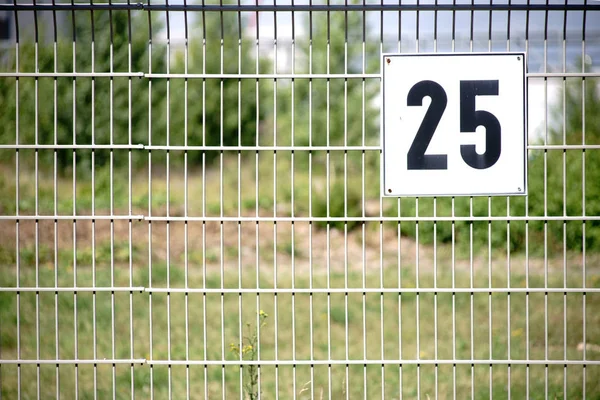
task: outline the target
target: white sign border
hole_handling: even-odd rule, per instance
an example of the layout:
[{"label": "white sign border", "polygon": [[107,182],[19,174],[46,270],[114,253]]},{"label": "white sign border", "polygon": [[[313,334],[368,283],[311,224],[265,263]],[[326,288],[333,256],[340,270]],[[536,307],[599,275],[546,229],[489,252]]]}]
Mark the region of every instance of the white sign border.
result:
[{"label": "white sign border", "polygon": [[[527,54],[524,50],[516,52],[434,52],[412,53],[382,53],[381,58],[381,71],[380,92],[381,96],[380,129],[381,156],[380,163],[380,186],[381,197],[387,198],[436,197],[485,197],[496,196],[500,197],[511,196],[528,196],[528,128],[527,73]],[[458,193],[422,194],[401,194],[390,192],[385,186],[385,126],[384,122],[385,108],[385,68],[386,58],[407,57],[423,57],[421,56],[434,57],[461,56],[523,56],[523,160],[524,164],[523,185],[523,191],[499,193],[472,193],[468,194]]]}]

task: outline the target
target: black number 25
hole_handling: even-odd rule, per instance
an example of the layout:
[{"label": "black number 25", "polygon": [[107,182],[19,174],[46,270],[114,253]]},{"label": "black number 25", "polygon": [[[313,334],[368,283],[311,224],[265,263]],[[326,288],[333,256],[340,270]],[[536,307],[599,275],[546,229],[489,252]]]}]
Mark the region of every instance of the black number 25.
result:
[{"label": "black number 25", "polygon": [[[498,80],[466,80],[460,82],[460,132],[474,132],[478,126],[484,126],[486,130],[486,151],[482,154],[477,154],[474,144],[461,145],[461,155],[465,163],[476,169],[485,169],[494,165],[499,159],[501,152],[501,127],[499,121],[494,115],[487,111],[475,109],[475,95],[498,95]],[[410,90],[407,99],[407,106],[421,106],[423,98],[428,96],[432,99],[407,155],[407,169],[412,170],[428,170],[447,169],[447,154],[425,154],[435,131],[444,112],[447,104],[447,95],[442,86],[436,82],[428,80],[417,82]]]}]

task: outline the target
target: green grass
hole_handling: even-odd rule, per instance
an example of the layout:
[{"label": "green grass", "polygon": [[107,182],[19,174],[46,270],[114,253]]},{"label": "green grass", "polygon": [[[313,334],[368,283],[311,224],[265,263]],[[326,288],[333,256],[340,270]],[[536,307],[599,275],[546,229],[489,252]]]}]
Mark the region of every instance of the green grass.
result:
[{"label": "green grass", "polygon": [[[312,349],[315,359],[346,359],[376,359],[435,359],[434,326],[437,317],[437,359],[469,359],[472,351],[475,359],[490,358],[490,333],[492,344],[491,358],[503,359],[511,358],[524,360],[529,342],[529,358],[543,360],[546,348],[550,359],[562,359],[564,350],[568,359],[583,359],[577,346],[583,339],[583,303],[586,307],[586,334],[588,343],[600,344],[600,296],[594,293],[582,294],[534,293],[529,294],[529,339],[526,330],[526,294],[511,294],[509,311],[507,294],[437,294],[437,314],[434,294],[352,293],[347,295],[315,293],[312,298],[307,294],[242,294],[210,294],[154,293],[102,292],[93,293],[3,292],[0,296],[0,341],[3,359],[17,359],[17,344],[23,359],[48,358],[75,359],[93,359],[95,349],[97,358],[130,358],[130,333],[133,328],[133,358],[156,359],[185,360],[187,339],[190,360],[235,359],[229,344],[239,344],[241,328],[248,323],[254,327],[259,309],[270,314],[259,333],[261,359],[309,359]],[[300,398],[309,398],[312,389],[316,398],[341,397],[347,392],[351,398],[363,397],[363,376],[367,378],[367,397],[397,398],[400,390],[409,399],[418,393],[434,398],[436,373],[439,397],[449,398],[455,389],[459,399],[470,395],[472,380],[476,398],[488,397],[490,368],[486,365],[457,365],[455,372],[451,364],[438,366],[386,365],[383,381],[381,366],[315,365],[312,378],[310,366],[261,367],[261,389],[265,398],[274,398],[276,384],[282,397],[291,398],[294,393]],[[112,365],[59,366],[61,398],[74,397],[76,371],[78,378],[77,389],[81,398],[108,397],[114,389],[118,398],[129,398],[132,373],[136,398],[147,398],[152,386],[156,398],[167,398],[170,388],[173,398],[184,398],[186,389],[186,368],[182,366],[117,365],[114,370]],[[149,271],[143,267],[133,269],[131,277],[128,268],[98,265],[95,272],[89,267],[67,268],[47,265],[37,271],[40,286],[53,286],[57,273],[59,286],[71,286],[76,276],[78,286],[91,286],[94,272],[97,286],[109,286],[112,278],[116,286],[149,286]],[[224,389],[227,398],[239,398],[240,367],[194,365],[189,368],[192,397],[208,392],[210,398],[219,397]],[[188,273],[188,286],[193,287],[213,287],[256,287],[256,271],[243,269],[241,283],[237,273],[225,271],[222,283],[220,271],[191,264]],[[24,365],[20,367],[22,397],[35,396],[38,372],[42,395],[56,392],[56,365]],[[171,287],[184,286],[185,274],[181,265],[158,263],[152,264],[152,287],[165,287],[168,274]],[[569,366],[567,370],[567,391],[570,398],[583,398],[583,367]],[[544,398],[545,366],[529,366],[529,393],[532,398]],[[510,370],[510,390],[513,398],[524,398],[526,388],[526,366],[515,365]],[[2,365],[2,396],[9,398],[17,396],[17,365]],[[493,375],[492,394],[497,398],[507,398],[508,367],[496,366],[490,371]],[[563,366],[549,366],[548,371],[548,393],[551,398],[563,396]],[[363,277],[360,272],[339,273],[331,271],[328,281],[332,287],[343,287],[346,278],[350,287],[362,287]],[[600,368],[590,365],[586,369],[586,393],[589,399],[600,394]],[[397,268],[389,265],[383,272],[385,287],[399,287]],[[15,268],[2,267],[0,286],[15,286]],[[326,288],[327,276],[321,268],[313,277],[313,288]],[[34,282],[36,270],[22,267],[20,274],[21,284]],[[415,287],[416,275],[403,269],[401,287]],[[437,282],[438,287],[451,286],[450,271],[438,271]],[[562,272],[549,271],[549,286],[562,286]],[[468,286],[468,271],[456,271],[455,280],[458,287]],[[292,277],[288,272],[280,272],[277,287],[291,287]],[[306,273],[296,273],[295,287],[308,288],[310,283]],[[431,287],[433,276],[430,272],[420,272],[419,287]],[[274,287],[272,275],[261,272],[260,288]],[[530,287],[541,287],[544,282],[543,275],[531,274]],[[506,286],[505,274],[492,276],[495,287]],[[476,274],[475,287],[487,287],[488,278]],[[589,274],[588,287],[600,287],[598,276]],[[581,285],[579,270],[567,284],[574,286]],[[366,279],[366,287],[378,287],[378,278]],[[587,359],[600,359],[600,353],[588,350]],[[452,333],[453,299],[456,325],[455,341]],[[562,335],[565,308],[567,327],[566,343]],[[525,276],[511,275],[511,282],[524,282]],[[152,344],[150,340],[150,304],[152,308]],[[417,352],[417,314],[419,321],[419,348]],[[471,342],[471,307],[474,323]],[[547,300],[548,315],[543,312]]]},{"label": "green grass", "polygon": [[[236,216],[239,208],[242,213],[253,213],[258,209],[260,216],[272,216],[276,206],[278,216],[307,215],[312,210],[312,216],[325,217],[328,211],[330,216],[344,217],[344,192],[348,193],[349,205],[347,210],[348,216],[360,216],[362,193],[359,154],[349,155],[348,168],[348,185],[343,184],[344,159],[338,154],[332,154],[329,158],[330,168],[329,211],[327,205],[326,158],[324,152],[316,152],[312,159],[312,199],[309,195],[308,154],[295,155],[292,170],[292,152],[280,151],[274,159],[273,152],[260,152],[258,171],[258,194],[256,190],[257,172],[252,158],[248,156],[238,162],[237,153],[229,152],[223,155],[223,167],[220,166],[221,158],[207,168],[204,176],[200,165],[190,163],[188,169],[188,214],[201,216],[203,209],[209,216]],[[148,183],[148,171],[141,170],[132,172],[130,185],[127,168],[115,169],[111,175],[108,167],[98,168],[93,178],[89,170],[79,168],[74,186],[72,171],[61,170],[55,179],[52,166],[39,169],[37,176],[31,168],[21,165],[18,184],[19,198],[19,212],[26,215],[36,213],[36,196],[39,214],[53,214],[55,207],[59,214],[72,214],[75,199],[77,214],[89,213],[94,204],[96,212],[102,214],[112,207],[122,214],[128,209],[130,188],[132,208],[146,212],[150,199],[153,215],[166,215],[168,203],[170,215],[183,215],[185,202],[183,158],[181,152],[172,155],[168,178],[165,162],[152,164],[151,192]],[[17,208],[16,201],[17,184],[14,165],[6,165],[0,170],[0,190],[7,195],[0,196],[0,211],[6,214],[14,214]],[[378,195],[378,170],[370,169],[366,173],[365,199]],[[373,157],[368,157],[367,162],[373,164]],[[238,179],[237,170],[241,171]]]},{"label": "green grass", "polygon": [[[543,358],[580,360],[585,303],[586,342],[600,345],[599,294],[524,293],[432,294],[399,293],[306,294],[210,294],[102,292],[39,292],[0,292],[0,359],[27,358],[60,359],[128,358],[183,360],[188,352],[190,360],[235,360],[229,344],[240,344],[240,336],[252,334],[260,309],[270,314],[259,334],[261,360],[344,359],[471,359],[508,359]],[[188,223],[189,233],[187,286],[198,288],[257,288],[257,276],[260,288],[283,288],[370,287],[403,288],[460,287],[471,286],[469,257],[472,251],[474,287],[541,287],[545,286],[544,254],[547,258],[547,284],[552,287],[563,287],[563,262],[569,287],[583,286],[582,253],[569,248],[563,260],[562,238],[549,235],[547,247],[537,232],[529,231],[530,271],[527,277],[524,254],[510,251],[510,277],[507,281],[507,246],[521,237],[512,233],[520,222],[511,222],[509,239],[505,222],[473,223],[474,248],[470,248],[469,232],[456,227],[456,270],[452,276],[450,223],[383,223],[384,234],[399,232],[412,237],[419,229],[419,272],[413,262],[415,253],[402,253],[400,274],[395,246],[384,248],[383,267],[369,256],[364,264],[354,251],[349,254],[347,273],[341,268],[344,224],[330,223],[331,271],[327,271],[324,249],[326,224],[314,223],[312,253],[306,235],[308,224],[297,222],[294,242],[288,224],[260,223],[259,249],[254,248],[254,225]],[[14,221],[4,221],[0,251],[0,287],[20,286],[92,286],[94,279],[97,286],[186,287],[183,223],[171,223],[169,244],[164,223],[153,223],[152,249],[148,242],[148,222],[132,221],[131,254],[127,221],[77,222],[77,254],[73,253],[72,221],[22,221],[17,231]],[[366,167],[364,195],[361,171],[352,169],[358,161],[350,159],[347,185],[343,185],[344,156],[336,153],[330,154],[330,203],[327,207],[326,154],[313,154],[313,179],[309,181],[307,154],[295,156],[293,169],[291,153],[280,151],[274,164],[273,152],[260,152],[258,178],[251,158],[243,159],[241,169],[236,157],[224,156],[222,173],[218,163],[205,171],[190,168],[188,180],[188,215],[250,215],[273,216],[325,216],[362,215],[362,202],[379,198],[377,167]],[[528,384],[530,398],[544,398],[547,372],[548,398],[563,397],[565,374],[564,366],[510,366],[496,366],[490,371],[489,365],[385,365],[336,365],[261,366],[260,379],[263,397],[332,398],[395,398],[435,397],[436,386],[440,398],[489,397],[491,387],[494,398],[525,398]],[[24,398],[53,396],[57,390],[62,398],[73,398],[76,390],[81,398],[130,398],[132,379],[136,398],[148,398],[152,389],[156,398],[184,398],[188,388],[192,398],[239,398],[249,374],[238,366],[103,365],[7,365],[0,365],[0,386],[3,398]],[[110,210],[110,173],[98,170],[93,187],[90,175],[78,176],[74,201],[72,176],[58,175],[55,205],[52,170],[41,169],[38,178],[39,214],[70,214],[75,200],[78,214],[90,214],[93,192],[98,215]],[[136,172],[131,184],[132,213],[146,213],[151,198],[152,214],[184,215],[185,185],[182,166],[174,155],[168,185],[165,165],[153,165],[152,186],[149,191],[147,172]],[[600,398],[600,367],[569,366],[565,373],[569,398],[583,398],[584,384],[587,398]],[[378,255],[380,224],[375,221],[348,233],[349,248],[373,247]],[[23,168],[19,180],[19,213],[35,213],[35,175]],[[13,172],[0,175],[0,209],[7,216],[16,210],[16,180]],[[129,189],[126,173],[118,172],[112,180],[114,214],[128,213]],[[415,200],[382,200],[382,215],[415,215]],[[600,287],[597,252],[586,253],[586,287]],[[433,199],[419,200],[419,216],[432,215]],[[431,239],[437,233],[437,276],[433,275]],[[450,199],[437,199],[437,215],[446,215]],[[487,207],[487,199],[473,199],[476,214]],[[600,360],[600,352],[592,349],[587,352],[588,360]],[[567,236],[572,229],[582,228],[578,221],[564,225]],[[20,231],[18,276],[15,238]],[[505,199],[492,199],[492,206],[501,206]],[[492,252],[488,270],[488,247],[477,243],[488,243]],[[242,253],[236,239],[241,228]],[[297,260],[294,275],[288,263]],[[256,270],[256,250],[261,268]]]},{"label": "green grass", "polygon": [[[0,196],[0,212],[9,215],[17,211],[17,185],[19,190],[18,209],[20,214],[34,214],[37,206],[38,214],[72,214],[75,201],[77,214],[89,214],[93,204],[96,214],[108,214],[112,205],[115,214],[127,214],[130,201],[133,214],[147,213],[150,204],[153,215],[183,216],[187,212],[189,216],[234,217],[239,215],[322,217],[355,217],[368,216],[403,217],[502,216],[543,216],[545,212],[540,208],[544,201],[538,197],[545,192],[538,188],[532,188],[527,208],[524,198],[478,197],[401,199],[389,198],[379,199],[379,161],[375,153],[360,154],[336,152],[328,154],[322,152],[302,153],[260,151],[257,168],[255,154],[245,154],[239,158],[237,152],[225,152],[203,171],[201,164],[189,162],[187,182],[184,178],[183,153],[173,153],[168,173],[165,162],[152,162],[152,184],[148,185],[148,170],[136,170],[131,173],[131,183],[126,169],[117,169],[111,174],[108,168],[97,168],[92,185],[92,173],[84,168],[78,168],[75,185],[70,171],[63,171],[54,179],[53,167],[39,169],[36,188],[36,174],[24,165],[20,170],[18,185],[13,165],[3,167],[0,176],[0,190],[7,195]],[[597,221],[510,221],[458,221],[435,222],[428,221],[403,222],[400,234],[414,238],[418,235],[421,243],[455,243],[459,255],[467,257],[471,244],[477,249],[490,246],[495,249],[509,248],[514,252],[524,252],[527,244],[529,253],[543,258],[545,248],[560,252],[564,246],[573,251],[581,252],[585,244],[586,251],[599,253],[596,239]],[[328,226],[342,230],[346,226],[351,230],[361,225],[356,221],[315,221],[315,226],[322,228]],[[578,200],[572,200],[567,215],[576,216],[582,213],[579,190],[568,189]],[[596,199],[591,197],[586,200],[586,215],[596,215]],[[562,199],[551,208],[547,215],[563,216]],[[562,186],[548,189],[548,197],[563,193]],[[572,184],[579,184],[582,178],[576,176]],[[33,153],[24,153],[23,157],[32,157]]]}]

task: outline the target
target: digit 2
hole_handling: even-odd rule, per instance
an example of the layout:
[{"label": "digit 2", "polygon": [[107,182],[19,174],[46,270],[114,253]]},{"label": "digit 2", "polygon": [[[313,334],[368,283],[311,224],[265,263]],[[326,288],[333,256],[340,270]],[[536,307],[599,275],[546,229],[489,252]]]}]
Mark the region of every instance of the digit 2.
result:
[{"label": "digit 2", "polygon": [[425,153],[434,133],[445,110],[447,103],[447,96],[442,86],[435,82],[428,80],[424,80],[419,82],[412,87],[408,94],[407,101],[407,106],[422,106],[422,101],[425,96],[431,97],[431,102],[418,130],[414,140],[407,154],[407,168],[410,170],[432,170],[447,169],[447,155],[443,154],[434,154],[426,155]]}]

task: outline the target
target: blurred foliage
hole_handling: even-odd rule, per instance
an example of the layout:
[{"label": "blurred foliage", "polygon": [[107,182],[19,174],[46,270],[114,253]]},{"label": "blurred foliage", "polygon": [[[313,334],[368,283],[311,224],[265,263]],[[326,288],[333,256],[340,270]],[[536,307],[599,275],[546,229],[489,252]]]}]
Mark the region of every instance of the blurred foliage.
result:
[{"label": "blurred foliage", "polygon": [[[93,77],[79,76],[75,79],[69,77],[22,78],[0,78],[0,101],[2,105],[0,143],[5,144],[74,144],[123,144],[184,145],[186,136],[188,145],[250,145],[255,143],[256,125],[264,113],[257,113],[255,82],[216,78],[187,80],[158,78],[147,80],[133,76]],[[244,40],[238,53],[241,26],[235,13],[218,14],[211,13],[190,23],[193,34],[210,36],[205,47],[199,39],[190,43],[187,64],[182,50],[168,52],[163,20],[155,13],[150,20],[146,13],[121,11],[94,11],[88,19],[83,13],[66,19],[70,27],[56,37],[57,46],[41,33],[37,47],[34,40],[24,40],[13,48],[19,50],[1,58],[0,67],[4,71],[35,72],[150,72],[154,73],[183,72],[186,67],[193,73],[237,74],[239,64],[248,69],[255,65],[248,42]],[[128,151],[98,149],[93,152],[97,169],[112,162],[115,167],[128,165]],[[56,152],[59,171],[72,165],[74,151],[61,149]],[[90,170],[91,150],[77,149],[76,164],[85,166],[80,171]],[[146,167],[148,158],[147,153],[132,151],[133,167]],[[40,165],[52,165],[54,151],[41,149],[39,156]],[[166,159],[164,150],[152,153],[152,163]],[[189,152],[191,162],[202,160],[202,151]],[[221,67],[219,53],[223,38],[223,59],[229,61]],[[220,153],[210,150],[205,155],[208,162]],[[5,151],[2,155],[4,160],[14,157],[15,151]],[[178,154],[171,161],[181,160]],[[260,61],[264,68],[269,63]]]},{"label": "blurred foliage", "polygon": [[[0,135],[0,142],[8,144],[17,142],[21,144],[73,144],[146,143],[148,136],[148,111],[152,109],[153,133],[164,135],[164,115],[160,112],[164,98],[164,87],[157,85],[152,91],[152,100],[150,108],[148,102],[148,82],[134,77],[78,77],[74,80],[70,77],[49,78],[6,78],[0,80],[0,103],[5,106],[0,118],[3,129]],[[71,37],[59,35],[56,48],[43,35],[37,47],[33,41],[25,40],[17,46],[18,54],[11,54],[4,62],[3,70],[25,72],[117,72],[144,71],[148,69],[147,35],[149,22],[147,16],[141,13],[131,13],[131,26],[136,28],[129,31],[129,16],[126,12],[95,11],[90,18],[84,18],[85,13],[69,19]],[[73,150],[58,150],[57,161],[61,170],[72,164]],[[152,53],[153,69],[163,69],[166,59],[164,50],[158,49]],[[95,150],[95,163],[98,168],[108,164],[111,156],[108,150]],[[77,150],[77,164],[90,166],[91,150]],[[114,166],[126,165],[128,158],[123,151],[114,151],[113,156]],[[53,151],[39,151],[40,165],[52,165]],[[147,158],[141,154],[132,151],[133,162],[139,165]],[[160,24],[154,20],[152,29],[160,29]],[[131,41],[131,55],[127,52]]]},{"label": "blurred foliage", "polygon": [[[305,79],[295,79],[291,82],[283,82],[278,92],[277,105],[277,143],[281,145],[310,146],[348,146],[377,145],[379,141],[379,110],[375,103],[379,90],[379,81],[363,79],[353,77],[311,80]],[[341,13],[315,13],[310,20],[305,20],[307,31],[312,28],[311,34],[298,38],[295,59],[295,72],[302,74],[364,74],[379,72],[379,49],[375,41],[369,40],[368,35],[371,30],[365,15],[355,12]],[[328,177],[328,181],[322,183],[329,186],[329,196],[326,188],[317,185],[312,196],[312,215],[318,217],[360,217],[362,213],[362,200],[378,192],[378,180],[367,182],[364,191],[360,183],[353,184],[345,176],[360,176],[362,168],[360,153],[354,152],[348,154],[348,159],[343,161],[343,152],[313,151],[311,163],[313,174]],[[365,156],[365,169],[379,171],[379,155],[369,151]],[[359,224],[355,221],[330,221],[329,226],[341,229],[346,225],[351,229]],[[296,156],[297,165],[308,165],[308,152],[299,152]],[[318,221],[316,226],[325,227],[328,222]],[[297,194],[301,199],[306,193],[300,190]]]},{"label": "blurred foliage", "polygon": [[[454,198],[454,212],[456,216],[506,216],[553,217],[589,215],[600,216],[600,153],[596,150],[564,150],[560,149],[530,150],[528,164],[528,197],[496,197]],[[512,251],[524,251],[528,239],[530,252],[538,255],[544,252],[545,244],[550,251],[565,248],[569,251],[582,251],[584,247],[588,250],[600,251],[600,221],[557,221],[531,220],[529,221],[496,222],[480,221],[476,222],[458,221],[454,222],[454,233],[458,246],[463,252],[474,251],[489,247],[499,249],[508,247]],[[595,79],[574,79],[565,81],[565,89],[558,98],[552,111],[556,121],[565,122],[551,127],[547,136],[547,145],[598,145],[600,140],[600,82]],[[429,199],[423,198],[417,202],[413,199],[402,199],[400,204],[401,216],[412,216],[417,215],[433,215],[434,211],[439,216],[452,216],[452,198]],[[421,243],[433,243],[434,230],[432,221],[418,223],[402,223],[401,230],[403,234],[414,237],[418,228]],[[435,232],[438,242],[452,242],[452,223],[436,223]],[[397,210],[388,210],[393,215]]]},{"label": "blurred foliage", "polygon": [[[375,101],[379,92],[379,80],[354,78],[339,78],[310,80],[306,79],[297,79],[283,87],[278,98],[277,126],[279,134],[278,143],[305,146],[345,145],[356,146],[363,144],[376,145],[379,141],[379,130],[378,125],[379,111]],[[345,13],[317,13],[312,18],[312,23],[305,21],[312,29],[310,36],[304,36],[297,39],[296,64],[300,64],[294,72],[301,74],[366,74],[379,72],[379,48],[374,40],[369,40],[368,34],[370,29],[365,16],[360,13],[352,12],[344,14]],[[313,51],[309,55],[309,40]],[[295,135],[286,134],[293,131]]]},{"label": "blurred foliage", "polygon": [[[599,216],[600,211],[600,155],[599,150],[559,150],[537,151],[529,157],[529,211],[531,215],[566,215],[570,216],[585,215]],[[549,144],[568,145],[600,145],[600,81],[596,79],[574,79],[567,80],[556,107],[553,111],[562,123],[549,131]],[[585,245],[587,249],[600,250],[600,221],[587,221],[584,228],[580,222],[572,223],[572,230],[567,223],[565,242],[568,250],[583,250],[583,236],[585,228]],[[548,225],[551,237],[563,244],[563,222],[557,222]],[[533,222],[532,227],[533,231],[543,232],[543,222]]]},{"label": "blurred foliage", "polygon": [[[256,80],[213,77],[205,79],[187,79],[187,95],[182,81],[178,80],[178,86],[173,85],[170,95],[171,99],[169,106],[173,116],[170,129],[181,137],[186,136],[188,146],[256,146],[257,124],[265,118],[265,107],[258,109],[257,98],[263,103],[267,102],[263,81],[258,90]],[[244,33],[244,24],[239,13],[204,13],[197,16],[197,20],[191,31],[190,37],[203,39],[190,41],[187,62],[183,51],[177,54],[173,67],[182,72],[209,74],[241,74],[262,72],[268,72],[270,62],[266,57],[261,58],[257,67],[256,56],[253,52],[255,46]],[[191,151],[188,155],[190,161],[200,162],[204,153],[208,163],[219,155],[219,151]],[[182,139],[176,140],[178,144],[186,144]],[[187,106],[187,125],[185,114]]]},{"label": "blurred foliage", "polygon": [[[234,75],[280,72],[264,42],[257,46],[248,39],[255,35],[237,13],[202,13],[190,22],[188,52],[169,50],[163,18],[136,11],[96,11],[67,18],[69,35],[58,37],[56,48],[47,37],[39,41],[21,40],[17,52],[9,52],[0,57],[0,68],[5,71],[34,72],[113,72],[143,71],[156,73],[231,74],[235,77],[199,77],[183,79],[120,77],[0,78],[1,144],[73,144],[124,144],[236,146],[268,145],[289,146],[346,146],[378,145],[379,139],[378,80],[338,77],[327,79],[238,79]],[[547,150],[529,150],[528,197],[383,199],[383,214],[389,216],[453,216],[558,216],[600,215],[600,157],[597,150]],[[379,153],[373,152],[313,151],[294,152],[295,188],[279,180],[279,207],[294,200],[295,213],[317,217],[360,217],[365,215],[364,204],[379,196]],[[600,223],[596,221],[491,221],[471,222],[467,221],[439,222],[401,223],[401,234],[419,238],[420,243],[456,241],[465,252],[488,247],[516,251],[543,251],[545,242],[553,248],[600,250]],[[298,74],[364,74],[380,71],[378,41],[369,39],[373,30],[362,12],[304,14],[295,21],[309,34],[296,36],[292,71]],[[568,78],[553,113],[554,118],[546,135],[548,144],[600,144],[600,104],[599,81],[592,79]],[[105,167],[111,164],[115,167],[115,199],[121,196],[118,170],[128,165],[129,154],[136,169],[148,167],[148,153],[133,150],[56,150],[58,172],[65,172],[75,163],[80,174],[91,171],[92,153],[97,171],[96,205],[109,204],[98,194],[110,179]],[[34,150],[1,150],[2,161],[13,164],[15,155],[20,153],[20,164],[32,168]],[[181,162],[182,152],[152,151],[153,168]],[[214,161],[221,151],[188,151],[190,165]],[[245,208],[270,208],[276,201],[267,195],[241,200]],[[54,161],[54,150],[38,150],[39,168],[51,169]],[[274,172],[263,173],[263,162],[256,175],[262,190]],[[357,222],[332,221],[329,226],[340,229],[357,227]],[[14,210],[14,200],[0,201],[1,209]],[[22,190],[21,202],[29,201],[28,190]],[[143,208],[146,197],[133,202]],[[22,210],[32,209],[32,204],[19,204]],[[225,180],[238,171],[224,171]],[[320,221],[315,224],[324,228],[328,222]],[[282,55],[288,45],[281,44]],[[90,203],[80,202],[78,209]]]}]

